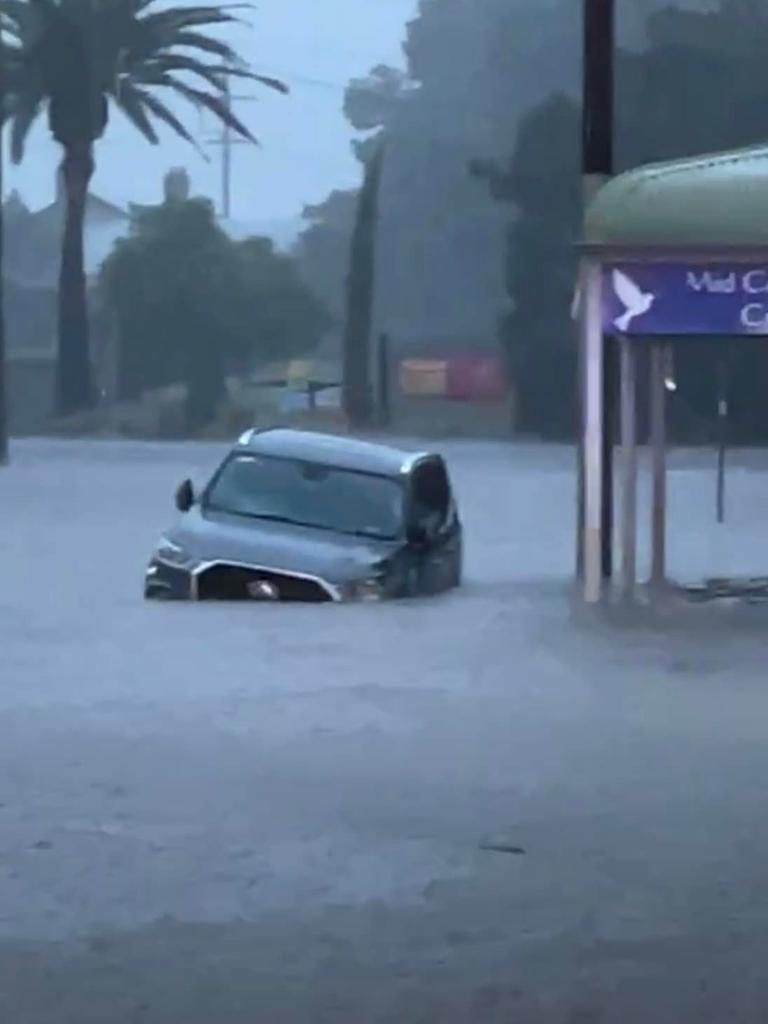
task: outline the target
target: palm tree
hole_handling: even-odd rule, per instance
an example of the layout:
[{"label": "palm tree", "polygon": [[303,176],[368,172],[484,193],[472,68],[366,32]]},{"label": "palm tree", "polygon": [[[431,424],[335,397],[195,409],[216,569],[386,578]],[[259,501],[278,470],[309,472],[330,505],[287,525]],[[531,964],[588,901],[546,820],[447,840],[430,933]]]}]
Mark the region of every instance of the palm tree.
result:
[{"label": "palm tree", "polygon": [[66,205],[59,283],[59,353],[57,367],[57,411],[63,415],[88,407],[93,401],[84,259],[83,228],[89,184],[94,171],[94,147],[107,128],[112,104],[118,107],[148,142],[158,144],[157,125],[163,125],[195,146],[194,138],[161,94],[170,94],[208,111],[245,139],[256,142],[248,128],[233,114],[226,99],[226,85],[231,77],[248,78],[285,93],[287,87],[274,79],[254,74],[229,45],[201,30],[238,21],[234,5],[182,6],[154,10],[154,0],[0,0],[5,36],[7,99],[4,113],[10,121],[10,149],[13,162],[21,162],[29,130],[41,112],[46,111],[50,131],[62,150],[61,177]]}]

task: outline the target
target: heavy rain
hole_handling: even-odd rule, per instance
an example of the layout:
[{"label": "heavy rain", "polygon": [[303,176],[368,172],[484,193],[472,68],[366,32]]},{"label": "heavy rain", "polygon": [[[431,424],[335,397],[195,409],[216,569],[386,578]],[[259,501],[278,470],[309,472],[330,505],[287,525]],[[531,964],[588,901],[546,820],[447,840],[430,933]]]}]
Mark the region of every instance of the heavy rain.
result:
[{"label": "heavy rain", "polygon": [[[16,1024],[485,1024],[630,1024],[766,1020],[768,1001],[763,767],[768,771],[766,672],[768,366],[762,320],[738,325],[744,298],[761,303],[768,239],[755,212],[768,197],[768,123],[764,111],[768,15],[758,2],[683,0],[271,0],[255,8],[104,0],[1,0],[0,83],[4,99],[0,428],[0,761],[0,1021]],[[206,507],[206,485],[223,461],[277,424],[327,446],[325,460],[371,458],[371,476],[402,455],[402,548],[424,558],[441,534],[411,520],[407,474],[424,451],[447,467],[463,532],[462,581],[438,592],[364,593],[375,600],[145,600],[148,561],[164,549],[192,598],[208,562],[176,542],[173,523],[193,515],[246,535],[250,510]],[[622,315],[621,360],[580,388],[580,352],[596,352],[576,275],[593,261],[636,278],[605,301],[607,346]],[[275,563],[288,540],[356,553],[372,541],[355,512],[285,523],[283,493],[268,494]],[[601,245],[595,227],[620,185],[658,189],[641,222],[667,256]],[[320,569],[258,563],[274,597],[287,577],[313,580]],[[677,274],[693,297],[671,309]],[[680,223],[653,215],[672,200]],[[659,180],[687,181],[671,199]]]}]

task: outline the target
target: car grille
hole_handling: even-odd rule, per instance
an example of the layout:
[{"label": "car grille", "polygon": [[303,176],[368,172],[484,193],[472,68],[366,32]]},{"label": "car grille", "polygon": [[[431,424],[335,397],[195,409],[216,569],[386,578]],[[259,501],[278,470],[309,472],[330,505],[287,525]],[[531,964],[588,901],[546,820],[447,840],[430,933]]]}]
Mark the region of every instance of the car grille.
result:
[{"label": "car grille", "polygon": [[197,581],[197,595],[200,600],[271,600],[318,603],[332,601],[331,595],[319,582],[291,575],[268,570],[246,568],[241,566],[219,563],[200,572]]}]

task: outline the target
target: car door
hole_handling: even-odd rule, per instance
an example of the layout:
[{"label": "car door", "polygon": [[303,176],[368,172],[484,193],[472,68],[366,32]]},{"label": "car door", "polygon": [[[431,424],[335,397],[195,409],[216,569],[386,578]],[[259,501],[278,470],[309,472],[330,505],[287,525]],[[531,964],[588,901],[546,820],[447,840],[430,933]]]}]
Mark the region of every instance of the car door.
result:
[{"label": "car door", "polygon": [[458,584],[461,574],[461,528],[447,470],[443,461],[438,455],[423,460],[414,468],[411,485],[412,504],[411,511],[412,521],[418,529],[420,539],[415,552],[417,562],[417,592],[428,594],[438,593]]}]

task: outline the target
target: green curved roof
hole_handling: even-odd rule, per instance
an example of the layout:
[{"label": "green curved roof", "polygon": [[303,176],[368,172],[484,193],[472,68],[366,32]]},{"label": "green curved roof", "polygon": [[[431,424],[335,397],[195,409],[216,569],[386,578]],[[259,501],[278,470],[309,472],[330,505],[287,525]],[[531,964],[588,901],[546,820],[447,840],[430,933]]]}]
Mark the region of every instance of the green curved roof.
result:
[{"label": "green curved roof", "polygon": [[768,146],[753,148],[642,167],[617,176],[598,192],[586,213],[585,240],[588,245],[627,247],[671,246],[690,247],[768,247]]}]

